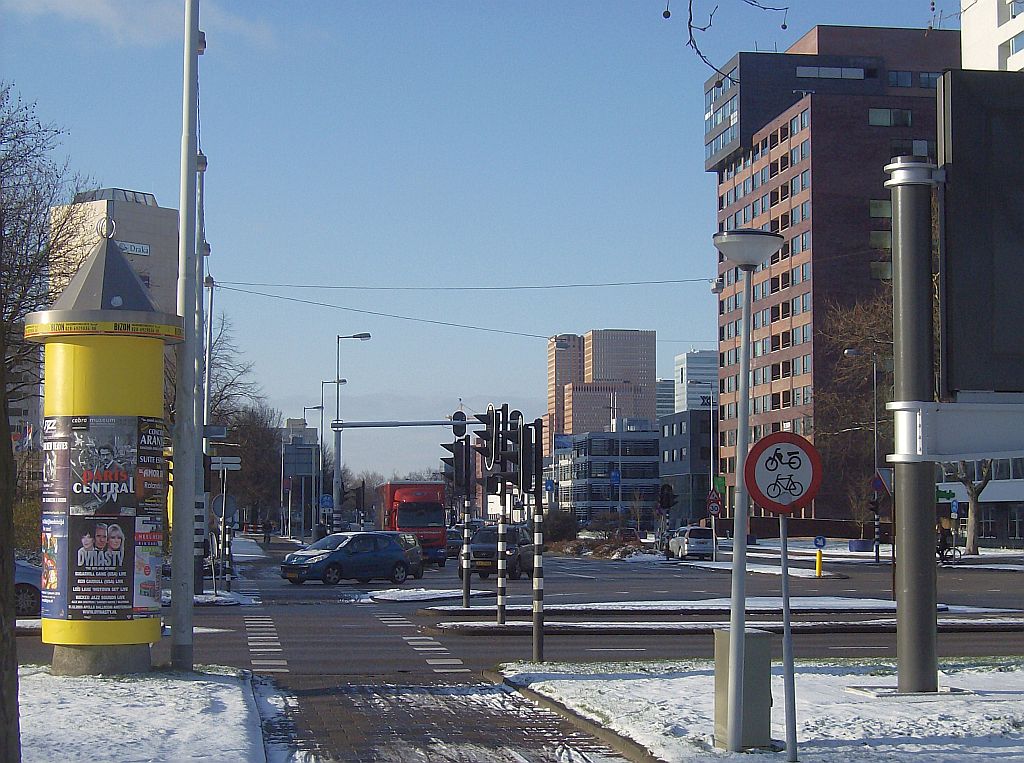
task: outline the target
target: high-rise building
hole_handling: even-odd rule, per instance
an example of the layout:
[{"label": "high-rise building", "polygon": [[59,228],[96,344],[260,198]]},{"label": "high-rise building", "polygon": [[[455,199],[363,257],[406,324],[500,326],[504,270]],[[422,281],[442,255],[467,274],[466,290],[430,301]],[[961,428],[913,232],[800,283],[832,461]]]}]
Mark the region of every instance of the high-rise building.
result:
[{"label": "high-rise building", "polygon": [[653,424],[656,417],[655,389],[656,335],[655,331],[611,329],[589,331],[586,335],[561,334],[548,339],[548,398],[547,425],[544,454],[548,457],[553,450],[555,436],[561,434],[576,434],[589,431],[602,431],[613,417],[610,408],[615,404],[618,408],[618,415],[645,419]]},{"label": "high-rise building", "polygon": [[[944,69],[960,65],[959,31],[817,26],[783,53],[738,53],[705,84],[705,167],[717,175],[718,229],[758,228],[783,234],[783,248],[752,273],[751,441],[775,431],[792,431],[814,439],[814,391],[830,388],[836,358],[823,357],[813,326],[829,305],[845,305],[873,293],[880,279],[891,277],[892,213],[884,168],[893,156],[913,154],[935,157],[935,84]],[[719,297],[719,458],[729,486],[726,511],[731,511],[735,476],[742,274],[720,256],[718,269],[724,288]],[[848,518],[851,510],[842,474],[825,481],[814,506],[803,510],[803,516]]]},{"label": "high-rise building", "polygon": [[969,69],[1007,71],[1024,71],[1024,0],[961,0],[961,12],[962,68]]},{"label": "high-rise building", "polygon": [[675,381],[671,379],[656,379],[656,415],[659,419],[663,416],[670,415],[675,412]]},{"label": "high-rise building", "polygon": [[697,409],[707,410],[712,407],[714,399],[717,395],[718,381],[718,350],[692,350],[674,357],[674,378],[675,412]]}]

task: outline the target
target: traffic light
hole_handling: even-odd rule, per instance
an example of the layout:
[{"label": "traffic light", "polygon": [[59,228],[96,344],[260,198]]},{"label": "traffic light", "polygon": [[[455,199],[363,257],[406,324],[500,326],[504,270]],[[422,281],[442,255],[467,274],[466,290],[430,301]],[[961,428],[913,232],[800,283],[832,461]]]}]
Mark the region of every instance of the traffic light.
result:
[{"label": "traffic light", "polygon": [[501,425],[500,412],[490,403],[486,414],[475,414],[475,418],[485,426],[484,430],[475,433],[479,441],[472,447],[483,456],[485,470],[489,470],[494,467],[497,450],[498,429]]},{"label": "traffic light", "polygon": [[454,423],[453,426],[453,433],[455,438],[461,438],[465,436],[467,431],[467,425],[459,422],[465,422],[467,418],[465,412],[460,410],[454,412],[451,417]]},{"label": "traffic light", "polygon": [[519,432],[524,422],[522,412],[515,410],[509,412],[507,404],[503,404],[500,409],[500,416],[501,424],[498,430],[498,439],[496,460],[497,466],[497,474],[501,480],[507,482],[518,483],[518,458]]},{"label": "traffic light", "polygon": [[517,464],[516,468],[518,488],[523,492],[532,492],[535,487],[534,480],[535,476],[534,467],[535,456],[534,451],[536,446],[537,432],[535,425],[527,424],[521,420],[518,431]]},{"label": "traffic light", "polygon": [[870,511],[877,515],[880,514],[880,500],[876,497],[872,497],[868,502],[868,504]]},{"label": "traffic light", "polygon": [[665,483],[661,485],[659,496],[659,508],[666,512],[668,512],[678,501],[671,484]]},{"label": "traffic light", "polygon": [[466,486],[466,464],[467,460],[465,450],[468,445],[468,440],[462,439],[457,439],[451,443],[442,443],[441,447],[450,452],[451,456],[440,458],[444,465],[444,478],[450,491],[450,495],[462,494]]}]

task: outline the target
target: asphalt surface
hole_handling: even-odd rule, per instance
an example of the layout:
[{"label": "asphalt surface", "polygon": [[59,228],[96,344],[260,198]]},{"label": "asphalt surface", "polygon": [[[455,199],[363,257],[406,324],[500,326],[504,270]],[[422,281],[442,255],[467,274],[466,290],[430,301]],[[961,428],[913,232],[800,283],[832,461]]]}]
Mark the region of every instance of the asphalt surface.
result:
[{"label": "asphalt surface", "polygon": [[[367,761],[597,761],[621,759],[612,748],[505,687],[493,684],[488,674],[498,663],[532,659],[530,632],[475,635],[437,627],[458,620],[488,621],[493,615],[476,613],[495,604],[493,598],[473,599],[473,614],[430,611],[431,604],[461,605],[461,586],[453,560],[443,569],[428,568],[423,580],[410,580],[401,588],[448,592],[450,599],[434,602],[373,600],[372,593],[395,588],[389,583],[292,586],[279,577],[276,561],[295,546],[275,539],[268,559],[238,565],[244,577],[234,587],[258,602],[253,606],[195,608],[195,663],[232,665],[247,669],[295,699],[280,732],[303,750],[322,760]],[[548,557],[545,564],[545,604],[650,600],[701,600],[729,597],[730,575],[661,559],[638,562]],[[581,633],[544,637],[547,661],[593,661],[713,656],[712,634],[659,633],[647,634]],[[1019,608],[1021,572],[939,568],[939,601],[950,605]],[[792,578],[792,596],[889,598],[889,565],[835,563],[826,566],[843,572],[844,578]],[[794,635],[796,657],[895,657],[894,632],[809,632]],[[1024,655],[1024,631],[938,634],[939,656]],[[656,621],[722,621],[722,614],[589,614],[585,616],[548,615],[548,620]],[[827,619],[861,623],[895,616],[891,613],[807,613],[794,615],[794,622]],[[51,650],[35,635],[18,637],[20,662],[48,662]],[[779,596],[779,576],[750,574],[747,579],[747,596]],[[531,580],[509,581],[509,604],[531,604]],[[169,661],[169,638],[154,647],[154,662]],[[495,591],[494,576],[486,580],[473,577],[474,591]],[[747,620],[778,619],[778,614],[752,615]],[[510,613],[509,621],[526,621],[530,615]],[[775,639],[776,657],[781,657],[781,639]]]}]

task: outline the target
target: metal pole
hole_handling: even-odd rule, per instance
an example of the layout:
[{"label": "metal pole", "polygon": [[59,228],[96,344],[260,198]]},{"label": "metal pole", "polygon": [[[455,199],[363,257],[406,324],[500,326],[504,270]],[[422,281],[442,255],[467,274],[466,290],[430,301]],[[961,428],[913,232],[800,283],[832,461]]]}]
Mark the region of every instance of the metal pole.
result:
[{"label": "metal pole", "polygon": [[741,323],[739,399],[737,404],[738,426],[736,453],[735,501],[733,509],[733,540],[730,619],[728,707],[728,750],[742,751],[743,687],[745,648],[745,584],[748,517],[748,494],[743,478],[749,440],[750,308],[754,265],[740,265],[743,276],[743,298]]},{"label": "metal pole", "polygon": [[[931,230],[931,190],[934,166],[922,157],[897,157],[885,169],[892,177],[884,184],[892,189],[894,288],[894,372],[896,401],[934,401],[933,380]],[[897,655],[899,692],[937,692],[938,686],[935,544],[934,540],[935,510],[934,464],[924,463],[895,463],[895,501],[899,510],[899,550],[896,569],[897,591]]]},{"label": "metal pole", "polygon": [[[210,390],[212,359],[212,343],[214,311],[215,280],[210,276],[206,276],[204,283],[209,289],[209,309],[206,319],[206,337],[204,345],[205,356],[204,381],[204,400],[203,404],[204,414],[203,419],[205,436],[205,425],[210,424]],[[210,455],[210,440],[204,437],[203,444],[203,454]]]},{"label": "metal pole", "polygon": [[[334,469],[332,487],[334,526],[335,532],[340,529],[342,517],[341,511],[342,491],[342,479],[341,475],[342,463],[342,456],[341,452],[342,444],[341,429],[334,429],[334,451],[333,455]],[[335,420],[340,422],[340,395],[341,379],[340,358],[341,338],[340,334],[337,338],[335,386],[336,390],[336,413]]]},{"label": "metal pole", "polygon": [[542,448],[544,432],[542,419],[536,418],[533,425],[534,446],[533,450],[534,498],[534,559],[532,572],[533,592],[533,662],[544,662],[544,624],[543,601],[544,584],[543,547],[544,536],[543,529],[544,520],[543,485],[543,455]]},{"label": "metal pole", "polygon": [[[717,415],[717,408],[715,404],[714,386],[714,382],[708,382],[711,394],[709,399],[710,405],[710,425],[711,447],[709,455],[710,468],[709,483],[709,493],[715,489],[714,478],[716,472],[715,467],[715,453],[716,449],[715,426]],[[717,563],[717,543],[716,518],[712,514],[711,519],[712,539],[713,543],[712,548],[712,561]]]},{"label": "metal pole", "polygon": [[[877,354],[872,354],[873,406],[873,465],[872,484],[878,479],[878,408],[877,385]],[[874,545],[875,563],[880,564],[880,543],[881,539],[880,508],[878,504],[879,494],[876,488],[873,493],[876,511],[874,521]]]},{"label": "metal pole", "polygon": [[463,520],[464,524],[463,533],[463,542],[459,562],[462,573],[463,608],[470,608],[471,589],[470,580],[471,576],[470,565],[470,551],[471,531],[470,527],[471,511],[471,502],[468,497],[464,499],[464,507]]},{"label": "metal pole", "polygon": [[497,557],[497,624],[505,624],[506,592],[506,582],[507,584],[505,558],[507,523],[507,502],[508,489],[503,479],[500,485],[500,503],[501,507],[498,526]]},{"label": "metal pole", "polygon": [[198,88],[199,0],[185,0],[183,97],[180,184],[180,212],[178,260],[177,310],[184,319],[184,336],[177,353],[176,393],[177,409],[173,431],[173,450],[176,469],[172,511],[172,605],[171,663],[176,670],[193,670],[193,631],[192,620],[195,544],[195,513],[204,508],[197,499],[195,479],[195,427],[192,415],[195,375],[196,340],[194,327],[195,297],[195,273],[196,135]]},{"label": "metal pole", "polygon": [[226,591],[231,592],[231,575],[229,571],[231,566],[230,544],[228,538],[228,526],[226,517],[228,506],[227,481],[227,469],[222,472],[223,476],[222,509],[222,536],[221,540],[222,548],[222,564],[223,578],[225,582]]},{"label": "metal pole", "polygon": [[300,535],[299,534],[300,543],[304,541],[305,537],[305,504],[306,496],[304,475],[299,474],[300,484],[300,521],[299,525]]},{"label": "metal pole", "polygon": [[[323,385],[322,383],[321,388],[320,421],[317,448],[317,486],[316,501],[318,516],[320,512],[320,503],[323,493],[323,458],[324,414]],[[328,524],[325,511],[321,523],[328,527]]]},{"label": "metal pole", "polygon": [[787,760],[791,763],[797,761],[797,747],[794,660],[791,626],[788,555],[788,516],[780,514],[781,574],[783,617],[783,656],[785,707],[786,741],[788,755]]}]

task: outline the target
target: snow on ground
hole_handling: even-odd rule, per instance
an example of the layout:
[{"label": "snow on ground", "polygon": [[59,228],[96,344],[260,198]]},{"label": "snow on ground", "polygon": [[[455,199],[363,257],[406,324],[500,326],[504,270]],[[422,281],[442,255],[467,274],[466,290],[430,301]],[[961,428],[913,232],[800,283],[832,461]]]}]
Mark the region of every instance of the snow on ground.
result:
[{"label": "snow on ground", "polygon": [[[729,611],[732,601],[727,598],[709,598],[693,600],[659,600],[616,602],[587,602],[571,604],[555,604],[545,603],[545,611],[567,612],[572,611],[599,611],[603,612],[632,611],[684,613],[705,613],[711,611]],[[881,599],[825,596],[815,597],[790,597],[792,612],[896,612],[896,602],[889,599]],[[746,612],[751,613],[777,613],[782,611],[782,599],[777,596],[751,596],[746,598]],[[457,612],[462,608],[449,605],[430,607],[430,611]],[[530,606],[507,606],[508,610],[531,610]],[[944,610],[947,606],[939,604],[939,609]],[[973,610],[978,611],[998,611],[994,610]]]},{"label": "snow on ground", "polygon": [[231,551],[232,559],[236,562],[249,562],[267,558],[267,555],[255,540],[239,536],[235,536],[231,543]]},{"label": "snow on ground", "polygon": [[[463,595],[462,589],[432,589],[416,588],[414,589],[388,589],[371,592],[370,596],[374,601],[383,602],[420,601],[435,601],[451,599],[461,599]],[[471,591],[470,595],[474,598],[496,596],[496,591]]]},{"label": "snow on ground", "polygon": [[[857,686],[894,687],[897,679],[891,661],[801,661],[795,667],[797,735],[800,761],[834,762],[911,760],[935,763],[960,763],[967,759],[1021,760],[1024,756],[1024,663],[1018,658],[944,660],[939,677],[940,689],[959,688],[970,693],[879,697],[850,690]],[[714,749],[714,665],[710,660],[622,663],[514,663],[503,666],[505,675],[516,685],[526,686],[566,706],[573,711],[638,742],[664,761],[743,760],[747,758]],[[785,739],[784,697],[781,665],[772,665],[772,738]]]},{"label": "snow on ground", "polygon": [[51,763],[58,760],[120,763],[124,761],[150,761],[166,763],[194,760],[236,761],[266,761],[260,721],[248,679],[231,669],[191,673],[163,672],[117,677],[53,677],[47,667],[23,666],[19,668],[19,701],[21,717],[22,749],[24,763]]},{"label": "snow on ground", "polygon": [[[193,595],[194,606],[234,606],[239,605],[250,606],[258,604],[256,598],[235,592],[228,592],[220,589],[215,594],[212,589],[206,591],[201,595]],[[171,606],[171,589],[163,589],[161,600],[162,606]]]},{"label": "snow on ground", "polygon": [[[732,562],[693,562],[679,560],[676,564],[695,568],[731,572],[732,568]],[[781,565],[774,565],[752,564],[748,562],[746,566],[747,573],[754,574],[760,574],[781,575]],[[790,565],[788,569],[789,577],[816,578],[815,569],[798,567]],[[823,569],[821,577],[826,578],[842,577]]]}]

